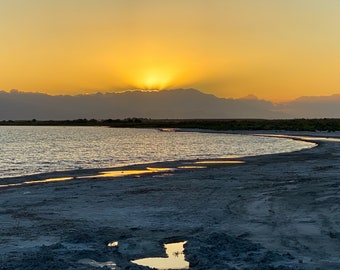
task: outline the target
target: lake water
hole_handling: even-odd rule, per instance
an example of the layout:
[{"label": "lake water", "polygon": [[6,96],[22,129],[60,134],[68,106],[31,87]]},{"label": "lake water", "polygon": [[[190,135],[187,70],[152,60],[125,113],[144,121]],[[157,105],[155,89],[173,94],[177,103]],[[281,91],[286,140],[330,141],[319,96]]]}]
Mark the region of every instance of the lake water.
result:
[{"label": "lake water", "polygon": [[269,154],[294,151],[315,146],[309,143],[279,138],[239,135],[231,135],[219,133],[175,132],[162,132],[156,129],[129,129],[98,127],[58,127],[0,126],[0,178],[56,171],[91,168],[103,168],[151,162],[179,160],[217,158],[235,156],[244,156]]}]

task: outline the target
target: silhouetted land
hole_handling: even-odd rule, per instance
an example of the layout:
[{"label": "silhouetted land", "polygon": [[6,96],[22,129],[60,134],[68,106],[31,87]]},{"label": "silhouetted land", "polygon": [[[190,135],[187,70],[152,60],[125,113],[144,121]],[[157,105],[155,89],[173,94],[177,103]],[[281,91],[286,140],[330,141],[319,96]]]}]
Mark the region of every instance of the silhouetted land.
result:
[{"label": "silhouetted land", "polygon": [[129,118],[125,119],[109,119],[103,120],[89,119],[82,119],[58,121],[40,121],[35,119],[31,120],[15,121],[0,121],[0,125],[22,125],[45,126],[104,126],[126,128],[184,128],[197,129],[226,130],[275,130],[298,131],[340,131],[340,119],[300,119],[278,120],[250,119],[197,119],[198,120],[190,119],[168,119],[164,120],[137,118]]}]

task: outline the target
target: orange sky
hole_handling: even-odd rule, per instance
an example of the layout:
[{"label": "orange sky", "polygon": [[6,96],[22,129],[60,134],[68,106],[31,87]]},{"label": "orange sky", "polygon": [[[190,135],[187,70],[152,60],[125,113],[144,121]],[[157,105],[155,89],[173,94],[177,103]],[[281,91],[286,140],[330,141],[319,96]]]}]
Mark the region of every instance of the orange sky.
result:
[{"label": "orange sky", "polygon": [[340,1],[336,0],[209,0],[57,0],[11,0],[0,2],[0,89],[7,91],[14,88],[22,91],[41,92],[52,94],[71,94],[119,91],[132,88],[155,89],[190,87],[222,97],[241,97],[252,94],[264,99],[275,101],[289,100],[301,96],[316,96],[340,93]]}]

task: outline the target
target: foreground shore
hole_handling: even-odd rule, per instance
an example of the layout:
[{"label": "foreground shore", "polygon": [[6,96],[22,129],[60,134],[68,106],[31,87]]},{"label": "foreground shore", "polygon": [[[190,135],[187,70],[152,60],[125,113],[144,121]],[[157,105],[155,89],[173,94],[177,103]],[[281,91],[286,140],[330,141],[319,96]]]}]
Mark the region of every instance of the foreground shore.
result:
[{"label": "foreground shore", "polygon": [[[2,181],[2,185],[13,184],[0,188],[0,269],[96,269],[100,266],[105,266],[109,269],[147,269],[130,262],[140,258],[165,256],[164,243],[187,241],[184,252],[191,269],[339,269],[340,231],[340,142],[312,139],[319,146],[308,150],[290,153],[242,158],[243,163],[222,164],[218,163],[205,164],[206,168],[192,168],[198,165],[193,162],[175,162],[149,165],[158,168],[186,168],[146,174],[138,174],[119,178],[95,176],[80,178],[90,172],[57,173],[49,174],[44,178],[72,177],[68,180],[35,184],[13,185],[27,181],[35,181],[34,177]],[[141,166],[127,169],[145,169]],[[113,241],[119,245],[107,246]]]}]

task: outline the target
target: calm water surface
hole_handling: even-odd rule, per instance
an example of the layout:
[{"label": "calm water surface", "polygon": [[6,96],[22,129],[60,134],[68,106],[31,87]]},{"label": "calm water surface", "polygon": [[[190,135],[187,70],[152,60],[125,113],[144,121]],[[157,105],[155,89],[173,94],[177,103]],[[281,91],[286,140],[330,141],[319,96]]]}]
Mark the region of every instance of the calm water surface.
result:
[{"label": "calm water surface", "polygon": [[153,129],[128,129],[97,127],[30,127],[0,126],[0,177],[18,176],[37,173],[87,168],[103,168],[142,163],[189,159],[219,158],[237,155],[243,156],[289,152],[314,146],[309,143],[277,138],[209,133],[183,132],[163,132]]}]

